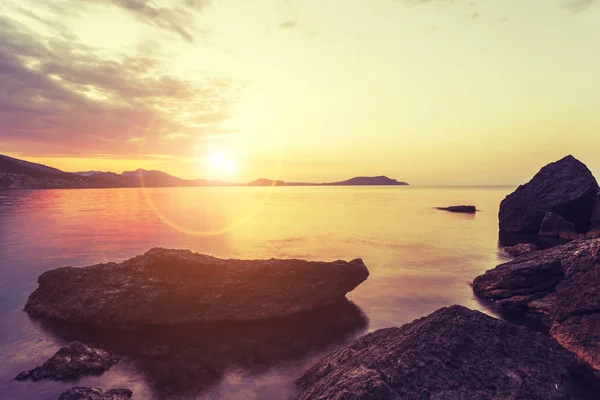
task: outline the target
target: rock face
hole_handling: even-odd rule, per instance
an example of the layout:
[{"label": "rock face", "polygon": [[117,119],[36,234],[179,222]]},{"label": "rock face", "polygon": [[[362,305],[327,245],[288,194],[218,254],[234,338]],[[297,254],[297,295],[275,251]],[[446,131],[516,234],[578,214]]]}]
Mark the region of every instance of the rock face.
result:
[{"label": "rock face", "polygon": [[460,306],[441,309],[428,316],[398,328],[383,329],[362,337],[349,346],[323,359],[308,371],[297,383],[302,391],[298,400],[353,399],[391,399],[395,400],[414,399],[457,400],[478,399],[482,400],[503,399],[544,399],[548,400],[569,399],[569,391],[573,378],[580,373],[581,364],[553,340],[547,336]]},{"label": "rock face", "polygon": [[115,389],[104,392],[100,389],[83,387],[76,387],[68,390],[59,396],[59,400],[127,400],[132,398],[132,391],[125,389]]},{"label": "rock face", "polygon": [[506,251],[511,257],[515,257],[528,253],[532,251],[538,250],[538,248],[535,244],[529,243],[519,243],[519,244],[512,246],[504,247],[504,251]]},{"label": "rock face", "polygon": [[590,224],[592,230],[600,229],[600,192],[596,197],[595,201]]},{"label": "rock face", "polygon": [[77,342],[73,342],[67,346],[63,347],[51,358],[41,366],[29,371],[23,372],[14,379],[19,381],[30,380],[36,381],[45,380],[53,380],[57,381],[77,379],[87,375],[100,375],[118,362],[118,360],[103,350],[89,347],[84,344]]},{"label": "rock face", "polygon": [[369,273],[362,260],[326,262],[312,262],[300,260],[225,260],[181,250],[153,249],[145,254],[119,264],[111,263],[81,268],[66,267],[46,272],[38,278],[39,286],[28,299],[25,309],[31,316],[110,327],[175,324],[193,322],[254,320],[284,316],[339,302],[350,291],[367,279]]},{"label": "rock face", "polygon": [[437,207],[438,210],[440,210],[458,213],[476,213],[477,210],[475,206],[469,205],[458,205],[460,206],[441,207]]},{"label": "rock face", "polygon": [[593,229],[586,233],[585,237],[588,239],[596,239],[600,238],[600,228],[595,228],[597,229]]},{"label": "rock face", "polygon": [[600,239],[574,241],[561,246],[526,254],[510,262],[499,266],[476,278],[473,284],[474,292],[480,297],[488,301],[506,318],[513,321],[531,325],[548,330],[561,344],[587,362],[595,369],[600,370]]},{"label": "rock face", "polygon": [[526,184],[521,186],[501,202],[499,214],[499,226],[501,231],[528,233],[538,233],[544,216],[549,212],[554,212],[573,224],[578,232],[584,232],[588,230],[598,188],[596,180],[586,166],[572,156],[568,156],[544,167]]},{"label": "rock face", "polygon": [[550,211],[545,216],[540,226],[539,235],[542,236],[558,237],[563,239],[572,240],[579,238],[582,235],[576,232],[576,228],[574,223],[567,221],[559,215]]}]

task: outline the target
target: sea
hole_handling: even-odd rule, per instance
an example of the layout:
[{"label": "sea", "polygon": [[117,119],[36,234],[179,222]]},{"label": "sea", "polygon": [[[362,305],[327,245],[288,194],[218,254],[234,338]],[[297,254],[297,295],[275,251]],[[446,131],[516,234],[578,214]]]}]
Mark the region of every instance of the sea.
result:
[{"label": "sea", "polygon": [[[471,283],[475,277],[509,259],[499,246],[497,219],[499,203],[515,187],[441,187],[392,186],[386,187],[242,187],[154,188],[0,191],[0,400],[56,400],[63,391],[74,386],[132,389],[136,400],[253,399],[292,399],[297,395],[296,380],[318,360],[361,335],[384,327],[401,326],[445,306],[459,304],[491,314],[473,295]],[[347,296],[349,301],[341,310],[326,311],[265,327],[258,325],[190,326],[116,333],[75,329],[30,319],[23,309],[29,294],[36,289],[38,276],[48,270],[65,266],[78,267],[113,261],[119,262],[145,252],[154,247],[179,248],[220,257],[249,259],[294,258],[323,261],[362,259],[371,273],[368,279]],[[103,375],[72,382],[17,382],[11,380],[19,373],[42,364],[62,346],[76,339],[124,355],[122,361]],[[474,215],[448,213],[434,207],[472,203],[480,210]]]}]

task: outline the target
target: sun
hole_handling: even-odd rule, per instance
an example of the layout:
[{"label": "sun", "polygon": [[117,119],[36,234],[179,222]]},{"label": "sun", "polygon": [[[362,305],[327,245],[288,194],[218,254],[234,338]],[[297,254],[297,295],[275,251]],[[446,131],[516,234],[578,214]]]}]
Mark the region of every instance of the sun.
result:
[{"label": "sun", "polygon": [[225,178],[233,176],[237,170],[237,165],[236,160],[232,153],[222,149],[211,149],[209,153],[206,156],[205,160],[208,173],[214,178]]}]

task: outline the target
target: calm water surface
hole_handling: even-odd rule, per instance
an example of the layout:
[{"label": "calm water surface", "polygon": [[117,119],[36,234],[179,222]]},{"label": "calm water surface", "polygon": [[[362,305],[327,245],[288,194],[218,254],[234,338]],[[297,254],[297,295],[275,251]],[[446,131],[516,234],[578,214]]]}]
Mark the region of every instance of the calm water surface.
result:
[{"label": "calm water surface", "polygon": [[[0,400],[55,400],[64,389],[78,385],[109,388],[126,387],[133,390],[135,400],[196,399],[292,399],[295,394],[294,381],[315,361],[358,335],[381,328],[402,325],[446,305],[459,304],[482,311],[469,286],[474,277],[504,261],[506,256],[498,249],[497,214],[499,201],[514,188],[314,187],[264,188],[172,188],[144,189],[0,191],[0,381]],[[29,294],[37,287],[36,278],[46,270],[64,266],[84,266],[107,261],[120,261],[142,253],[155,246],[188,249],[221,257],[248,258],[296,258],[326,260],[362,258],[370,270],[371,277],[347,297],[354,303],[332,317],[310,315],[301,320],[272,327],[183,327],[179,330],[125,333],[108,338],[102,332],[80,333],[31,321],[22,309]],[[123,354],[133,354],[101,377],[92,377],[68,384],[52,382],[25,383],[9,381],[21,371],[40,365],[61,346],[74,339],[101,344]],[[482,211],[475,216],[446,213],[431,207],[473,203]],[[149,346],[141,352],[128,352],[140,343]],[[262,346],[256,346],[256,337],[264,338]]]}]

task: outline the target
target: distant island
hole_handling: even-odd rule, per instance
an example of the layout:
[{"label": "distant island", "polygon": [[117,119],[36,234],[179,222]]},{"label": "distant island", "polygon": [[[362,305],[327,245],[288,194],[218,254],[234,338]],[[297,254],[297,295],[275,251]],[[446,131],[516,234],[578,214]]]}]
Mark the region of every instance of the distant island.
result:
[{"label": "distant island", "polygon": [[247,183],[233,183],[220,181],[199,179],[188,180],[173,176],[161,171],[150,171],[142,169],[124,172],[120,174],[110,172],[92,171],[70,173],[54,168],[6,156],[0,154],[0,189],[50,189],[93,188],[152,187],[201,187],[224,186],[409,186],[407,182],[401,182],[384,176],[368,177],[356,177],[345,181],[325,183],[285,182],[280,180],[260,179]]}]

